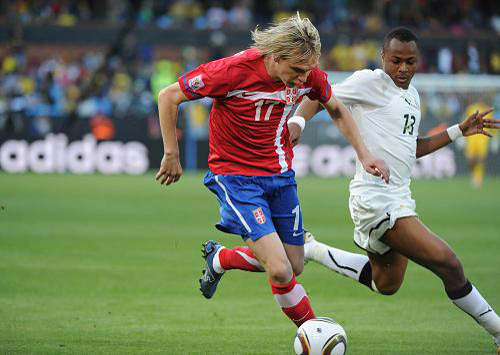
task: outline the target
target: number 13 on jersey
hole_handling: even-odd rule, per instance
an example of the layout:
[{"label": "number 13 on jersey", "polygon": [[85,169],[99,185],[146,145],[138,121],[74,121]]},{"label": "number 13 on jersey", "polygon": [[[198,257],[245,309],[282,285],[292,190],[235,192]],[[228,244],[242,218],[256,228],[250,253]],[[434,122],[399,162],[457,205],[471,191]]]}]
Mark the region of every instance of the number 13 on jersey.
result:
[{"label": "number 13 on jersey", "polygon": [[416,121],[416,120],[415,116],[409,114],[405,114],[404,116],[405,120],[404,128],[403,130],[403,134],[406,134],[413,135],[414,129],[414,125]]}]

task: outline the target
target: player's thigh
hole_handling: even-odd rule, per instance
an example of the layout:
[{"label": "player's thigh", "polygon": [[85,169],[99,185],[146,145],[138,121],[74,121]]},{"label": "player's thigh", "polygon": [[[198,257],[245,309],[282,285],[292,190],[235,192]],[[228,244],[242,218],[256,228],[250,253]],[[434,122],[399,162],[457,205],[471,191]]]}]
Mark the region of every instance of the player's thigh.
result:
[{"label": "player's thigh", "polygon": [[296,275],[300,275],[302,273],[304,266],[304,246],[302,245],[293,245],[285,243],[283,244],[284,248],[293,270]]},{"label": "player's thigh", "polygon": [[263,236],[255,241],[249,238],[245,240],[246,244],[251,248],[254,254],[268,272],[271,271],[281,274],[282,273],[291,273],[291,265],[288,259],[288,256],[285,250],[284,246],[276,232],[274,232]]},{"label": "player's thigh", "polygon": [[[302,213],[299,201],[295,182],[288,182],[283,186],[273,195],[273,196],[270,202],[270,207],[274,226],[282,242],[291,246],[303,246],[304,242],[304,235]],[[296,259],[297,256],[300,256],[300,252],[298,253],[291,252],[292,258]],[[303,258],[300,262],[303,262]]]},{"label": "player's thigh", "polygon": [[425,267],[430,267],[455,257],[453,250],[449,247],[447,243],[440,238],[428,228],[415,216],[398,219],[392,229],[387,231],[382,240],[394,250],[411,260]]}]

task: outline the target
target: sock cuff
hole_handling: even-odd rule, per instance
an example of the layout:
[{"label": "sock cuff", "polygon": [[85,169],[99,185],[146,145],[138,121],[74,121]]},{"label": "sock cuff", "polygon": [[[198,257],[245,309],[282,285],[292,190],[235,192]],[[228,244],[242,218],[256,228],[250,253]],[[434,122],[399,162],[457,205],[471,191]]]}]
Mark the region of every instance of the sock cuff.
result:
[{"label": "sock cuff", "polygon": [[271,279],[269,279],[269,284],[270,284],[272,288],[273,294],[285,294],[291,291],[297,283],[296,277],[294,272],[292,278],[288,283],[284,284],[279,284],[273,283]]},{"label": "sock cuff", "polygon": [[225,272],[224,263],[224,257],[223,259],[222,254],[226,249],[227,251],[226,247],[222,246],[216,253],[214,256],[213,260],[212,265],[214,268],[215,272],[220,273],[220,274]]},{"label": "sock cuff", "polygon": [[225,269],[224,266],[227,266],[226,257],[226,253],[231,249],[224,248],[226,247],[221,247],[218,252],[218,258],[220,266],[224,269]]},{"label": "sock cuff", "polygon": [[367,261],[360,273],[358,281],[363,284],[370,288],[372,288],[372,268],[370,262],[371,261]]},{"label": "sock cuff", "polygon": [[466,284],[462,287],[459,289],[455,291],[446,291],[446,292],[448,296],[451,300],[454,300],[465,297],[467,295],[472,291],[473,287],[469,280],[467,280]]}]

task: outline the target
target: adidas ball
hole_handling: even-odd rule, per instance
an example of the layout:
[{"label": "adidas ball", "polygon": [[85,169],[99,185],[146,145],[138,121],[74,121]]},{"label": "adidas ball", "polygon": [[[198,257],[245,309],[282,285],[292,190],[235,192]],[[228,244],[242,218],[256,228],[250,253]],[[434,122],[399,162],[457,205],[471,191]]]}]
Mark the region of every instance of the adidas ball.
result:
[{"label": "adidas ball", "polygon": [[298,329],[295,337],[294,344],[295,353],[299,355],[342,355],[346,354],[347,348],[347,337],[346,333],[340,324],[329,318],[323,317],[313,319],[309,320],[302,324]]}]

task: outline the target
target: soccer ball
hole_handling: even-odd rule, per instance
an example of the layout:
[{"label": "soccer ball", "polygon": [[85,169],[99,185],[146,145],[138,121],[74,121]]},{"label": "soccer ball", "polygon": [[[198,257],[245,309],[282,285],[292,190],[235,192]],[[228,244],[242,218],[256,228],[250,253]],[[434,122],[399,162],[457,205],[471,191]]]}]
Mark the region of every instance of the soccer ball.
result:
[{"label": "soccer ball", "polygon": [[320,317],[306,321],[300,326],[297,331],[294,342],[294,347],[296,355],[342,355],[346,354],[347,346],[347,336],[345,331],[340,324],[329,318],[325,317]]}]

